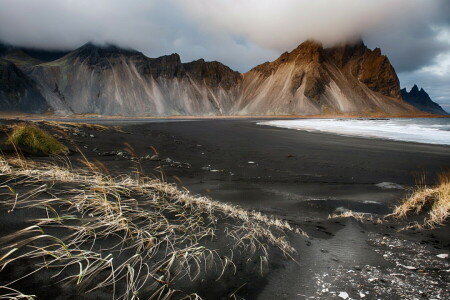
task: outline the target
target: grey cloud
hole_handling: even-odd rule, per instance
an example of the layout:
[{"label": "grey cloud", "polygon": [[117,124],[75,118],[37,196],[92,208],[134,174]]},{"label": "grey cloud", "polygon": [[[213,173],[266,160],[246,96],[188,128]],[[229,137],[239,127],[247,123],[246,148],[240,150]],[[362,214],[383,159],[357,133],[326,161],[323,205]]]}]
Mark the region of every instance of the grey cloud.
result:
[{"label": "grey cloud", "polygon": [[207,33],[199,28],[186,14],[183,7],[179,5],[178,1],[152,0],[147,1],[99,0],[95,1],[85,0],[72,1],[62,0],[0,0],[0,41],[15,45],[48,49],[74,49],[89,41],[100,43],[112,43],[124,47],[134,48],[152,57],[168,54],[175,52],[180,53],[183,61],[189,61],[201,58],[209,60],[218,60],[240,71],[245,71],[262,61],[275,58],[279,52],[264,48],[250,41],[231,34],[217,35]]},{"label": "grey cloud", "polygon": [[365,39],[367,44],[371,47],[380,47],[389,58],[398,72],[407,71],[413,71],[421,68],[434,62],[436,56],[441,53],[450,51],[450,43],[437,39],[441,30],[434,29],[428,24],[421,23],[419,24],[406,24],[402,27],[388,28],[367,34]]}]

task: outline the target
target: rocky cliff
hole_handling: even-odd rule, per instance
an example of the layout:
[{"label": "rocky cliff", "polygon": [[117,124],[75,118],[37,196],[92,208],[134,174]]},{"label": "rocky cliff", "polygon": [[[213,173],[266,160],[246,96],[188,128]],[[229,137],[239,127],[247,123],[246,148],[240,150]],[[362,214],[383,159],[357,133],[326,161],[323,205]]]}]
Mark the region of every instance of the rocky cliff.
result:
[{"label": "rocky cliff", "polygon": [[447,113],[440,105],[436,103],[430,98],[428,94],[423,88],[419,89],[415,84],[409,92],[405,88],[401,90],[401,94],[404,100],[418,109],[422,111],[431,113],[436,114],[446,115]]},{"label": "rocky cliff", "polygon": [[206,62],[202,59],[188,63],[182,63],[178,54],[149,58],[137,51],[110,46],[100,46],[89,43],[55,60],[45,61],[30,57],[29,53],[19,52],[0,55],[3,59],[17,68],[39,92],[53,111],[64,114],[79,113],[94,113],[108,115],[147,116],[194,115],[299,115],[322,114],[409,114],[419,112],[402,100],[397,76],[387,57],[381,54],[380,49],[370,50],[361,42],[326,48],[314,41],[306,41],[292,51],[282,54],[277,60],[259,65],[243,75],[218,62]]},{"label": "rocky cliff", "polygon": [[43,94],[55,110],[66,113],[94,113],[110,115],[144,116],[149,115],[159,116],[178,115],[218,115],[225,114],[229,111],[234,99],[238,96],[239,84],[241,80],[240,74],[217,62],[206,62],[201,60],[186,64],[181,63],[179,55],[175,54],[154,58],[149,58],[137,51],[121,49],[113,46],[102,47],[91,44],[87,44],[82,47],[53,62],[41,64],[27,69],[27,73],[37,81]]},{"label": "rocky cliff", "polygon": [[13,63],[7,60],[0,58],[0,111],[8,111],[32,113],[43,113],[50,109],[50,108],[46,100],[37,88],[35,82],[32,80],[25,74]]},{"label": "rocky cliff", "polygon": [[320,43],[313,41],[306,41],[291,52],[282,54],[277,60],[259,65],[244,75],[243,90],[233,112],[241,114],[297,114],[301,115],[310,114],[333,114],[340,113],[379,114],[413,113],[417,111],[401,99],[399,81],[396,74],[387,57],[382,55],[380,49],[370,50],[361,42],[324,49]]}]

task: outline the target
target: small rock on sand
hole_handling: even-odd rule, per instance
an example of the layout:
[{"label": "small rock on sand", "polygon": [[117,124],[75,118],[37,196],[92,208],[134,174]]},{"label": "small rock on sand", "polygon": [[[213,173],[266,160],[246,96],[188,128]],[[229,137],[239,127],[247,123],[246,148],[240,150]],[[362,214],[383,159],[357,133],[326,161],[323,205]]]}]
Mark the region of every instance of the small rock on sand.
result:
[{"label": "small rock on sand", "polygon": [[340,292],[338,296],[343,299],[348,299],[349,297],[348,293],[344,292]]},{"label": "small rock on sand", "polygon": [[374,184],[378,187],[384,189],[404,189],[404,187],[403,186],[396,183],[390,182],[380,182],[382,183]]}]

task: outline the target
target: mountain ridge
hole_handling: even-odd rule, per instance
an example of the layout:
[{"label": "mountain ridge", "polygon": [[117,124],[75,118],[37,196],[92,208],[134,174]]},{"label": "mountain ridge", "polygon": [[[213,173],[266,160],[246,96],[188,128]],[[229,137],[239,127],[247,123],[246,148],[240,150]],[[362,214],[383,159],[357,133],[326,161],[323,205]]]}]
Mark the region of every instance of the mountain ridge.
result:
[{"label": "mountain ridge", "polygon": [[405,87],[401,91],[402,96],[405,101],[423,111],[435,114],[448,115],[448,113],[438,104],[432,100],[426,91],[422,87],[419,91],[418,85],[414,84],[409,93]]},{"label": "mountain ridge", "polygon": [[269,112],[273,114],[291,115],[300,114],[318,115],[323,114],[382,114],[417,113],[416,109],[401,100],[399,80],[387,57],[383,56],[379,49],[371,50],[366,47],[362,41],[329,48],[324,48],[321,43],[311,40],[307,40],[292,51],[283,53],[279,58],[272,62],[267,62],[256,67],[244,74],[244,92],[238,101],[244,114]]},{"label": "mountain ridge", "polygon": [[[286,52],[273,62],[266,62],[242,74],[216,61],[208,62],[202,59],[182,64],[180,56],[176,53],[151,59],[138,51],[110,45],[98,45],[87,43],[55,60],[22,64],[16,59],[19,68],[37,88],[44,99],[55,113],[66,114],[96,113],[106,115],[145,116],[196,115],[299,115],[342,114],[417,114],[418,110],[402,100],[398,78],[388,58],[382,54],[379,48],[369,50],[362,41],[325,48],[317,41],[307,40],[290,52]],[[15,63],[10,56],[10,62]]]}]

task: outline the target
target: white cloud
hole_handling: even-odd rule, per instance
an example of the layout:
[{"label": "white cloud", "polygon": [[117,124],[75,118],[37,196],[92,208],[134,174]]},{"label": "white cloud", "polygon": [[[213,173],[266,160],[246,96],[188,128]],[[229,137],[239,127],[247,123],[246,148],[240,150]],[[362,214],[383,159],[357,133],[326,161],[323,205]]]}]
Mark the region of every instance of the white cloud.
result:
[{"label": "white cloud", "polygon": [[283,51],[294,47],[304,40],[310,38],[315,38],[327,44],[333,44],[363,34],[370,29],[406,19],[413,22],[426,11],[433,9],[434,4],[424,0],[332,0],[280,0],[276,1],[260,0],[191,0],[187,1],[174,0],[188,12],[194,22],[197,22],[202,30],[218,34],[240,35],[263,47]]}]

